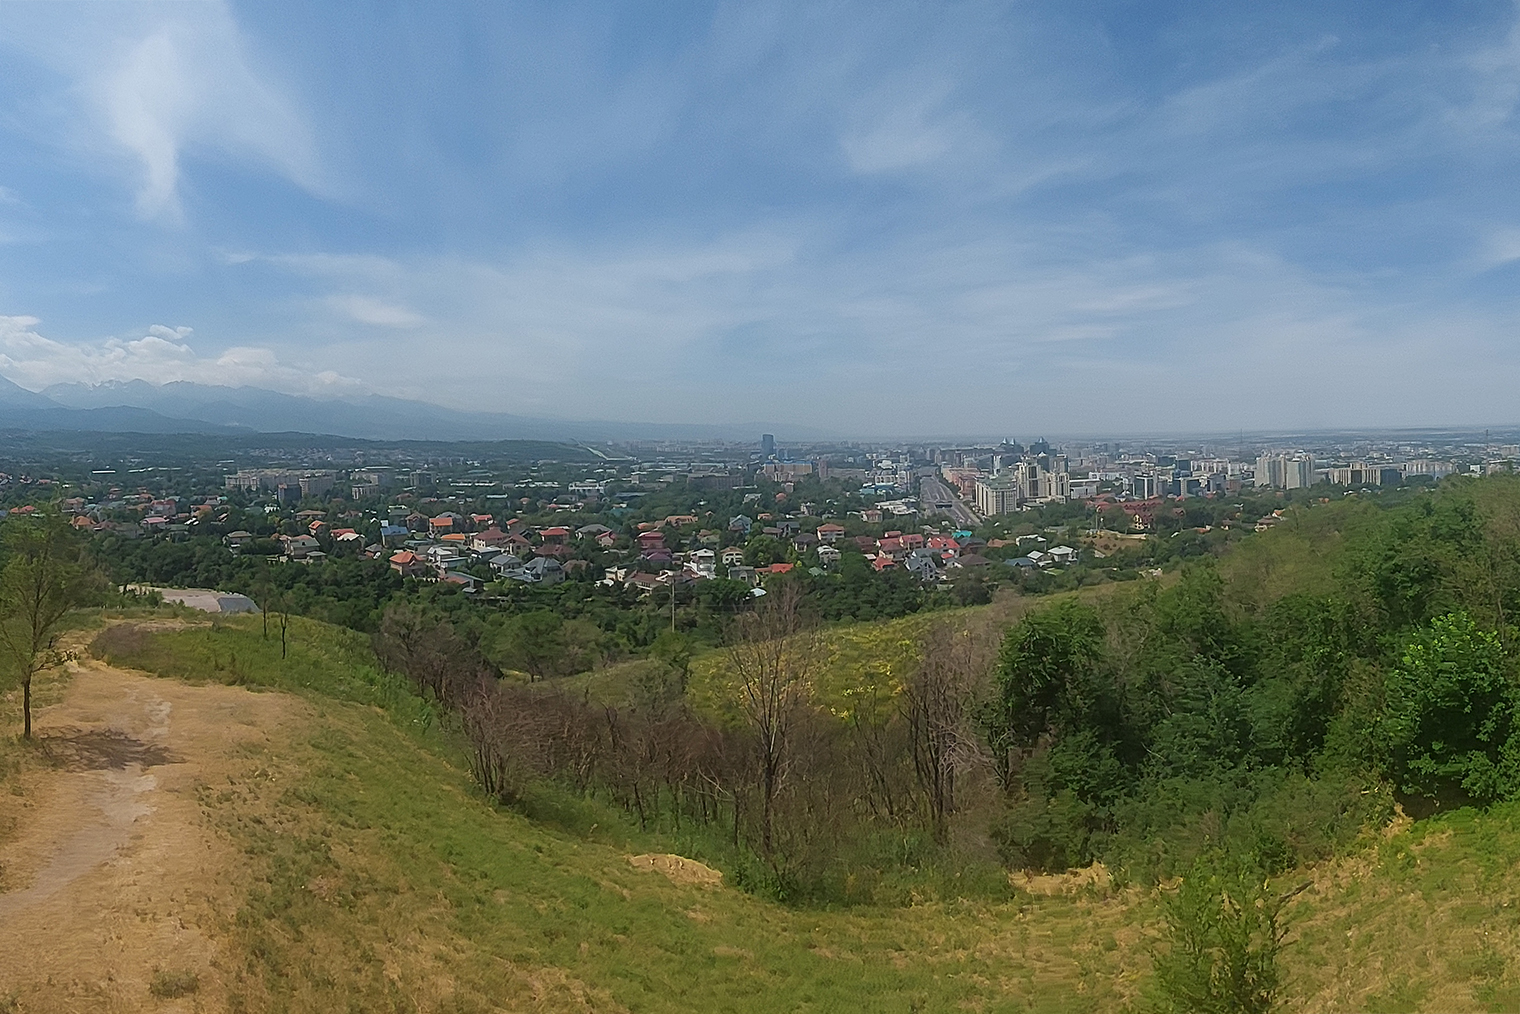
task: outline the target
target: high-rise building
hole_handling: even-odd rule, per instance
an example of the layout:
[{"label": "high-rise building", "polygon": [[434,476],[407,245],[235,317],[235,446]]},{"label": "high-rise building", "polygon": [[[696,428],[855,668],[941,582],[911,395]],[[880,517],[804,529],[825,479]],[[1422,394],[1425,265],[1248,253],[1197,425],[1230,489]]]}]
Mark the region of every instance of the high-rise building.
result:
[{"label": "high-rise building", "polygon": [[1022,500],[1020,485],[1017,481],[1004,477],[984,477],[976,480],[975,500],[978,513],[985,517],[1016,512]]},{"label": "high-rise building", "polygon": [[1261,455],[1257,460],[1254,483],[1259,487],[1283,488],[1290,489],[1307,488],[1314,485],[1317,477],[1313,457],[1306,454],[1287,455],[1283,454]]},{"label": "high-rise building", "polygon": [[1313,458],[1306,455],[1300,455],[1288,460],[1285,465],[1285,486],[1289,489],[1308,488],[1315,484],[1316,478]]},{"label": "high-rise building", "polygon": [[770,458],[775,456],[776,450],[775,438],[773,434],[762,434],[760,443],[761,455],[764,458]]}]

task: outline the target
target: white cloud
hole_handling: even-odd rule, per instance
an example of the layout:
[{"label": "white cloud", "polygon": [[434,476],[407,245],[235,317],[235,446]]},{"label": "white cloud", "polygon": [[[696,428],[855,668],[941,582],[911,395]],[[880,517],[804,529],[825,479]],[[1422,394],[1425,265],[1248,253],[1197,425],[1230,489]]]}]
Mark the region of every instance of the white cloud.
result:
[{"label": "white cloud", "polygon": [[[315,193],[331,191],[317,155],[314,135],[295,98],[266,67],[258,65],[226,2],[159,5],[104,4],[5,11],[0,42],[38,60],[72,85],[50,104],[77,106],[84,116],[69,120],[57,139],[85,150],[97,164],[124,169],[135,192],[137,212],[145,219],[178,221],[186,156],[247,164],[282,176]],[[67,25],[55,15],[66,10]]]},{"label": "white cloud", "polygon": [[371,297],[350,294],[330,296],[326,303],[335,311],[359,323],[392,328],[415,328],[425,323],[425,318],[405,307],[385,302]]},{"label": "white cloud", "polygon": [[156,384],[184,381],[231,386],[256,386],[293,393],[351,393],[365,388],[359,381],[328,371],[313,371],[282,362],[271,348],[243,346],[228,348],[213,357],[200,355],[191,344],[191,328],[154,325],[138,338],[108,338],[95,342],[62,342],[43,336],[37,329],[39,319],[27,316],[0,316],[0,375],[26,388],[37,391],[56,383],[78,382],[96,384],[112,381],[144,380]]}]

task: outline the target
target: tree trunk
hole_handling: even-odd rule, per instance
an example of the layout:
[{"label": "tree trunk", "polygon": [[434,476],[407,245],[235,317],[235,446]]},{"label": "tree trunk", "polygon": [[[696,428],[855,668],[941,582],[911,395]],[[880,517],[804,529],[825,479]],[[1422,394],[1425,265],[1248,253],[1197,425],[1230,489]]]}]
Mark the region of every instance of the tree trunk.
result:
[{"label": "tree trunk", "polygon": [[23,738],[30,739],[32,735],[31,688],[32,677],[28,675],[22,680],[23,696],[24,729]]}]

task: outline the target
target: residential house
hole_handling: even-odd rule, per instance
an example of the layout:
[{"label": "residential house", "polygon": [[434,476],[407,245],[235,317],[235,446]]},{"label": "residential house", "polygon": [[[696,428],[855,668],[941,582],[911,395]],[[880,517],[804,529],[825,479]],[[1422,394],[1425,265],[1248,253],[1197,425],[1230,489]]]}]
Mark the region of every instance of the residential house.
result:
[{"label": "residential house", "polygon": [[469,574],[454,572],[450,572],[440,577],[440,583],[446,585],[458,585],[465,594],[476,594],[480,589],[479,579]]},{"label": "residential house", "polygon": [[641,572],[633,572],[628,575],[625,581],[625,587],[648,593],[669,584],[670,580],[669,576],[663,573],[659,574],[653,574]]},{"label": "residential house", "polygon": [[960,545],[954,538],[949,536],[936,535],[928,538],[926,542],[926,547],[938,554],[944,559],[951,559],[958,555],[960,550]]},{"label": "residential house", "polygon": [[571,532],[567,527],[557,526],[541,529],[538,534],[545,545],[566,545],[570,542]]},{"label": "residential house", "polygon": [[914,574],[922,581],[926,583],[936,583],[941,579],[941,575],[933,555],[926,552],[916,552],[908,557],[904,564],[905,569]]},{"label": "residential house", "polygon": [[564,580],[564,570],[559,561],[548,557],[536,557],[523,565],[523,571],[529,583],[538,584],[548,586],[560,583]]},{"label": "residential house", "polygon": [[519,557],[506,553],[501,553],[490,560],[489,565],[499,578],[510,578],[513,572],[520,570],[523,566],[522,561]]},{"label": "residential house", "polygon": [[709,548],[699,548],[688,555],[687,567],[697,577],[707,579],[716,578],[716,554]]},{"label": "residential house", "polygon": [[645,553],[665,549],[664,534],[657,530],[641,532],[636,538],[635,542],[639,550]]},{"label": "residential house", "polygon": [[402,577],[422,577],[430,572],[427,562],[416,554],[408,550],[402,550],[393,554],[389,559],[390,568]]},{"label": "residential house", "polygon": [[844,526],[833,523],[825,523],[818,526],[816,533],[819,540],[824,544],[832,545],[845,537],[846,531]]},{"label": "residential house", "polygon": [[728,566],[727,575],[729,580],[742,581],[753,585],[757,579],[756,570],[752,567],[742,565]]},{"label": "residential house", "polygon": [[230,533],[223,538],[224,544],[235,553],[239,553],[250,543],[255,539],[252,533],[243,530],[239,530]]},{"label": "residential house", "polygon": [[316,539],[308,535],[299,535],[295,536],[281,536],[280,538],[286,558],[292,560],[304,559],[320,551],[320,545]]},{"label": "residential house", "polygon": [[617,537],[615,533],[610,530],[599,533],[595,537],[595,541],[599,548],[608,549],[612,548],[616,545]]},{"label": "residential house", "polygon": [[746,516],[741,514],[734,517],[730,520],[728,527],[729,531],[741,532],[747,535],[750,531],[754,524],[753,520]]},{"label": "residential house", "polygon": [[595,539],[604,534],[608,534],[612,533],[612,529],[600,524],[590,524],[577,529],[575,534],[578,538],[587,539],[585,538]]},{"label": "residential house", "polygon": [[501,550],[506,550],[510,536],[497,527],[491,526],[472,535],[469,540],[470,548],[477,551],[482,551],[490,549]]},{"label": "residential house", "polygon": [[1078,551],[1072,547],[1061,545],[1049,549],[1049,556],[1054,564],[1060,566],[1067,566],[1077,561]]},{"label": "residential house", "polygon": [[837,564],[842,557],[842,552],[830,545],[820,545],[817,551],[817,555],[821,565],[826,568],[831,568]]},{"label": "residential house", "polygon": [[726,566],[730,567],[742,564],[744,559],[744,548],[735,546],[726,548],[721,552],[721,562]]}]

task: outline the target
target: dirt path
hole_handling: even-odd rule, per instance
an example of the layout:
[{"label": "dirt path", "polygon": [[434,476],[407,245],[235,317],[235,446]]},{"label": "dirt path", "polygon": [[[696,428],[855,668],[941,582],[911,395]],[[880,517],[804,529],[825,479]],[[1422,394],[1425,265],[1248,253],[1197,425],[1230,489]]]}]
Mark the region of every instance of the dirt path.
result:
[{"label": "dirt path", "polygon": [[[288,696],[220,686],[196,686],[132,674],[89,660],[76,664],[65,699],[38,715],[37,734],[53,764],[14,838],[0,846],[4,893],[0,893],[0,1011],[216,1011],[225,1006],[216,936],[232,917],[242,887],[239,857],[203,820],[198,791],[246,777],[259,768],[259,757],[286,738],[304,714],[302,703]],[[157,973],[194,975],[197,987],[178,999],[164,1000],[149,993]]]}]

